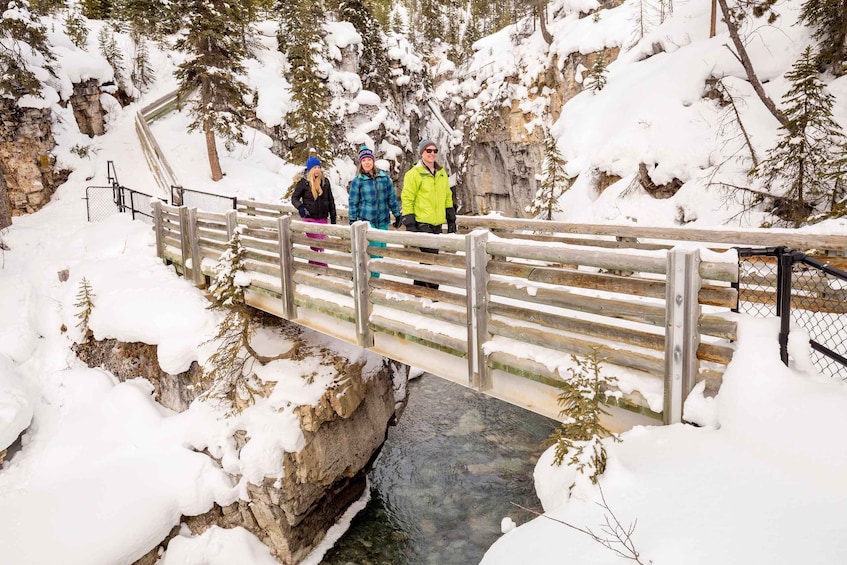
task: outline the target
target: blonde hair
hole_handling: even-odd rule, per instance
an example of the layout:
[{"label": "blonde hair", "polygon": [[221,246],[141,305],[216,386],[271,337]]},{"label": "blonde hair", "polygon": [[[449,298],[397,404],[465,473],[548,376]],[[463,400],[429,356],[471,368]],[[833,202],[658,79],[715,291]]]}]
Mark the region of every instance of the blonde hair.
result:
[{"label": "blonde hair", "polygon": [[322,195],[323,189],[322,191],[323,174],[319,167],[314,167],[307,173],[307,178],[314,199],[317,200],[320,195]]}]

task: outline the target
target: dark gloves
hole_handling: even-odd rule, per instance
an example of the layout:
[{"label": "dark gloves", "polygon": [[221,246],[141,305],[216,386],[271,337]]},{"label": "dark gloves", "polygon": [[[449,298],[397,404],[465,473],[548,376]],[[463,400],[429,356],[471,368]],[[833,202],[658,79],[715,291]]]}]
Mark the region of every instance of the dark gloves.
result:
[{"label": "dark gloves", "polygon": [[393,224],[394,229],[399,229],[403,222],[403,216],[401,215],[399,216],[395,216],[395,220]]},{"label": "dark gloves", "polygon": [[331,224],[336,224],[337,220],[337,217],[333,215],[333,216],[330,217],[330,220]]},{"label": "dark gloves", "polygon": [[301,205],[298,210],[298,212],[301,218],[308,218],[310,215],[308,210],[305,205]]},{"label": "dark gloves", "polygon": [[456,216],[455,207],[451,207],[446,209],[446,216],[448,228],[448,233],[456,233],[457,231]]},{"label": "dark gloves", "polygon": [[411,227],[415,227],[417,223],[416,220],[415,214],[408,214],[401,217],[402,220],[402,224],[408,228]]}]

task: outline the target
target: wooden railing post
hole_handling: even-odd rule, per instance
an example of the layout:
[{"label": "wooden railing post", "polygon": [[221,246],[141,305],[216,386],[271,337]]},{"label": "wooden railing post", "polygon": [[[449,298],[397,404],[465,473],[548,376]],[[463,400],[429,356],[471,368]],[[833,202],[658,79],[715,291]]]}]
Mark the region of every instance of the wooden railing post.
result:
[{"label": "wooden railing post", "polygon": [[188,273],[187,268],[188,261],[190,254],[190,243],[189,234],[190,230],[189,221],[189,214],[188,207],[182,205],[179,209],[180,245],[183,274],[184,278],[187,278]]},{"label": "wooden railing post", "polygon": [[228,210],[225,212],[225,216],[227,235],[227,242],[231,241],[237,226],[237,211],[233,209],[234,210]]},{"label": "wooden railing post", "polygon": [[668,253],[665,337],[665,370],[663,418],[665,425],[682,422],[684,401],[694,387],[698,371],[697,349],[700,341],[698,327],[700,308],[698,297],[701,284],[699,272],[700,257],[698,250],[673,248]]},{"label": "wooden railing post", "polygon": [[192,268],[192,279],[195,286],[200,287],[205,286],[205,277],[202,272],[201,266],[202,260],[199,244],[199,236],[197,224],[197,209],[193,207],[188,210],[189,230],[189,237]]},{"label": "wooden railing post", "polygon": [[152,208],[153,222],[156,245],[156,254],[159,259],[164,259],[163,221],[162,218],[162,202],[157,199],[153,199],[151,206]]},{"label": "wooden railing post", "polygon": [[489,257],[486,250],[486,244],[489,234],[488,230],[474,230],[466,236],[466,267],[468,350],[468,369],[469,385],[477,390],[486,390],[491,386],[485,354],[483,350],[483,344],[491,338],[488,332],[488,299],[487,284],[488,280],[487,265]]},{"label": "wooden railing post", "polygon": [[291,235],[290,229],[291,219],[290,215],[279,216],[277,221],[278,225],[279,262],[281,277],[281,294],[283,317],[288,320],[294,320],[296,316],[294,301],[293,265]]},{"label": "wooden railing post", "polygon": [[351,227],[351,247],[353,258],[353,293],[355,313],[356,331],[357,344],[361,347],[369,348],[373,346],[374,342],[373,334],[369,324],[371,311],[369,282],[370,278],[370,273],[368,269],[368,254],[367,250],[368,242],[367,235],[369,224],[363,221],[356,221]]}]

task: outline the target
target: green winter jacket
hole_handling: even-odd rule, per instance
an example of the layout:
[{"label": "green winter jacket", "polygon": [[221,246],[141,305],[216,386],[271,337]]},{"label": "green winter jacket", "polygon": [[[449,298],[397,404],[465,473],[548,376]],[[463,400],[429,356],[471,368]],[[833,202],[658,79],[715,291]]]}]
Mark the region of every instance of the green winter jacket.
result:
[{"label": "green winter jacket", "polygon": [[434,177],[422,163],[418,162],[405,174],[401,197],[403,215],[414,214],[416,221],[433,225],[440,226],[446,222],[446,208],[453,208],[452,192],[449,186],[448,175],[443,167],[438,168]]}]

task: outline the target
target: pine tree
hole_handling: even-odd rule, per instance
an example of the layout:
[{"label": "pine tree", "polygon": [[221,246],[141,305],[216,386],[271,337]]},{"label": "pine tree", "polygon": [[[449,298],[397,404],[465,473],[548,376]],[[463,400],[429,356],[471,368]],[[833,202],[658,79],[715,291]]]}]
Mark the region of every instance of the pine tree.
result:
[{"label": "pine tree", "polygon": [[98,34],[98,43],[101,53],[113,70],[115,83],[121,87],[125,87],[124,63],[124,59],[115,39],[114,31],[109,25],[103,25]]},{"label": "pine tree", "polygon": [[241,77],[245,71],[242,61],[247,55],[243,34],[249,24],[247,11],[242,3],[222,0],[183,0],[181,11],[184,16],[185,31],[176,44],[176,48],[186,53],[187,57],[175,73],[179,83],[179,94],[182,99],[188,99],[195,90],[200,94],[191,104],[191,113],[193,120],[189,127],[189,131],[203,130],[213,180],[218,181],[223,177],[216,145],[216,136],[223,138],[228,149],[235,143],[244,143],[243,133],[251,108],[245,100],[251,92]]},{"label": "pine tree", "polygon": [[113,6],[111,0],[81,0],[79,4],[81,10],[84,16],[90,19],[107,20],[112,16],[112,10]]},{"label": "pine tree", "polygon": [[133,66],[131,74],[131,79],[136,88],[143,92],[154,80],[154,72],[150,62],[147,41],[143,35],[137,34],[132,31],[130,35],[135,45],[135,51],[132,62]]},{"label": "pine tree", "polygon": [[310,154],[315,154],[327,165],[331,164],[333,150],[330,139],[332,130],[331,101],[325,76],[317,66],[322,55],[320,51],[322,26],[324,14],[321,2],[313,0],[281,0],[282,5],[289,2],[293,5],[284,11],[280,23],[280,35],[285,37],[285,49],[283,53],[287,56],[289,67],[286,76],[291,86],[293,109],[285,116],[290,141],[294,144],[290,148],[288,159],[297,162],[304,162]]},{"label": "pine tree", "polygon": [[601,51],[597,56],[588,74],[588,81],[584,81],[584,85],[595,94],[605,87],[607,80],[606,76],[607,72],[607,63],[605,59],[605,53]]},{"label": "pine tree", "polygon": [[596,484],[599,476],[605,470],[607,457],[603,439],[610,438],[614,441],[620,441],[619,437],[605,428],[601,422],[601,417],[608,414],[603,405],[603,400],[609,387],[613,386],[616,381],[615,377],[605,377],[601,374],[602,360],[597,349],[583,359],[572,355],[572,359],[576,366],[567,369],[572,375],[560,385],[561,391],[557,400],[562,410],[560,415],[564,417],[561,427],[552,434],[550,439],[555,445],[554,463],[559,466],[565,461],[565,457],[569,455],[568,462],[580,472],[588,475],[592,482]]},{"label": "pine tree", "polygon": [[544,137],[545,156],[543,166],[543,173],[540,185],[534,199],[526,209],[526,211],[536,217],[542,217],[547,220],[552,220],[553,214],[561,210],[559,204],[559,199],[570,187],[570,181],[565,170],[566,163],[558,147],[556,138],[547,130]]},{"label": "pine tree", "polygon": [[780,127],[780,137],[776,146],[769,151],[766,159],[751,171],[752,175],[762,180],[767,190],[788,204],[776,212],[782,217],[798,225],[807,219],[811,212],[828,198],[831,202],[845,173],[838,164],[847,149],[844,136],[832,113],[834,99],[818,76],[814,53],[808,46],[800,58],[785,76],[791,83],[790,89],[783,97],[787,125]]},{"label": "pine tree", "polygon": [[85,20],[82,15],[76,7],[68,10],[65,20],[65,32],[74,44],[81,49],[85,49],[88,37],[88,29]]},{"label": "pine tree", "polygon": [[76,326],[81,332],[83,341],[87,341],[91,337],[92,333],[89,327],[90,317],[93,312],[95,295],[89,281],[84,276],[80,282],[79,289],[76,295],[76,301],[74,305],[77,310],[76,317],[79,321]]},{"label": "pine tree", "polygon": [[371,3],[360,0],[341,0],[338,15],[340,20],[352,23],[357,32],[362,36],[362,48],[359,60],[359,74],[362,79],[363,88],[377,93],[382,96],[391,83],[384,78],[389,65],[385,45],[382,37],[383,33],[379,21],[372,15]]},{"label": "pine tree", "polygon": [[806,0],[802,7],[799,20],[814,28],[812,35],[819,43],[819,51],[816,58],[820,70],[831,70],[838,76],[844,74],[847,69],[844,64],[847,59],[847,3],[843,0]]},{"label": "pine tree", "polygon": [[5,11],[0,12],[0,95],[8,95],[16,99],[25,94],[39,95],[42,85],[24,54],[28,48],[32,54],[39,53],[45,61],[42,67],[52,74],[50,63],[54,58],[47,44],[46,30],[40,19],[31,10],[26,0],[10,0]]}]

